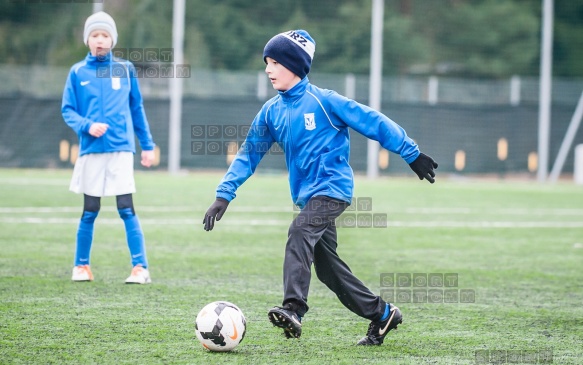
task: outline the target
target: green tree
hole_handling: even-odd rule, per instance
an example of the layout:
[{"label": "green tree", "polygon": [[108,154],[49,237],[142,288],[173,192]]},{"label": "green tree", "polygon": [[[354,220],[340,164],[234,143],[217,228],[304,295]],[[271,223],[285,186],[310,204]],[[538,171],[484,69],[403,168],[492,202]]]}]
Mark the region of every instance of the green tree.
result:
[{"label": "green tree", "polygon": [[[434,73],[486,77],[507,77],[512,74],[539,75],[541,0],[385,0],[383,74]],[[286,0],[255,2],[244,0],[187,0],[186,4],[185,29],[185,61],[195,68],[239,70],[259,69],[263,68],[262,49],[271,36],[289,29],[307,29],[317,41],[315,66],[319,72],[338,73],[368,73],[370,65],[371,0]],[[85,56],[87,48],[82,41],[84,21],[92,12],[92,3],[62,2],[0,2],[0,63],[69,66]],[[119,33],[118,48],[172,48],[172,0],[105,0],[104,8],[116,19]],[[556,76],[583,76],[583,0],[555,0],[554,72]]]},{"label": "green tree", "polygon": [[474,76],[495,77],[506,77],[513,74],[526,74],[532,62],[537,56],[538,48],[538,21],[535,11],[529,4],[516,1],[475,0],[473,1],[441,1],[441,6],[436,6],[427,14],[427,21],[418,19],[426,34],[431,34],[433,47],[432,51],[433,69],[437,71]]},{"label": "green tree", "polygon": [[[50,56],[58,54],[57,61],[76,51],[70,48],[71,29],[75,28],[77,18],[90,7],[86,4],[77,4],[73,7],[67,6],[72,4],[29,3],[25,4],[4,2],[0,6],[0,37],[4,40],[0,44],[0,63],[17,64],[52,64],[53,60]],[[78,37],[77,42],[82,44],[82,40]]]},{"label": "green tree", "polygon": [[583,77],[583,1],[563,0],[555,0],[554,52],[553,69],[555,75],[571,77],[575,76],[579,77]]}]

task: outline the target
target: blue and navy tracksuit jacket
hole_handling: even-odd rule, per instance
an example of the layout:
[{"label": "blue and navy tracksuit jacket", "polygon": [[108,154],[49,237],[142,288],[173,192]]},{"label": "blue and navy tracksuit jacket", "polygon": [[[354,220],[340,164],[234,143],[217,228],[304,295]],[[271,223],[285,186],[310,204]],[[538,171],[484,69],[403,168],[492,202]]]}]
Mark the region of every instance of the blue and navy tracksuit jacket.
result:
[{"label": "blue and navy tracksuit jacket", "polygon": [[[136,152],[134,135],[138,138],[142,150],[153,150],[155,146],[150,131],[144,108],[135,68],[129,61],[118,59],[113,59],[110,51],[106,56],[94,57],[90,52],[84,60],[72,66],[69,73],[64,90],[61,109],[64,120],[78,134],[80,147],[79,156],[92,153],[117,152],[121,151]],[[98,138],[89,135],[89,128],[93,122],[107,123],[109,127],[106,133]]]},{"label": "blue and navy tracksuit jacket", "polygon": [[218,187],[216,196],[230,201],[235,198],[237,188],[241,185],[254,173],[257,166],[273,143],[278,143],[284,151],[289,175],[289,182],[293,203],[302,208],[312,196],[326,196],[350,203],[353,195],[353,171],[349,164],[350,145],[349,127],[370,139],[378,141],[385,149],[398,154],[408,163],[414,161],[420,153],[417,145],[400,126],[378,111],[342,96],[333,91],[315,87],[306,77],[289,90],[282,92],[265,103],[254,119],[247,137]]}]

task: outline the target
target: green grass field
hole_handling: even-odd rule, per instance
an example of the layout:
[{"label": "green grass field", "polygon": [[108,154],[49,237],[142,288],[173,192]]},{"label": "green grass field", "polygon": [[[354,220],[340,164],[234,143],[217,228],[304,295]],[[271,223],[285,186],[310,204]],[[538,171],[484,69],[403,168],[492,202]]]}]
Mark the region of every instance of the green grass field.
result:
[{"label": "green grass field", "polygon": [[[172,177],[162,172],[140,172],[136,175],[138,191],[134,199],[144,229],[153,284],[148,286],[130,286],[122,284],[131,270],[122,222],[117,215],[114,198],[104,198],[96,226],[91,265],[96,279],[91,283],[70,282],[76,228],[81,211],[82,197],[67,191],[71,171],[21,170],[0,170],[0,364],[435,364],[530,363],[583,364],[583,188],[569,184],[541,185],[532,182],[439,180],[434,186],[411,177],[371,181],[357,177],[355,197],[372,198],[374,213],[387,213],[388,228],[339,228],[339,252],[355,273],[376,293],[391,293],[385,278],[390,274],[457,274],[456,290],[472,290],[476,300],[468,303],[407,303],[403,296],[398,303],[405,321],[380,347],[364,348],[354,345],[366,331],[368,323],[345,309],[331,292],[313,276],[309,302],[311,309],[304,320],[302,339],[289,341],[267,321],[266,310],[282,301],[282,261],[288,226],[294,214],[285,175],[257,174],[238,191],[238,196],[213,232],[204,232],[201,222],[222,174],[198,173]],[[248,321],[246,339],[231,353],[210,353],[200,346],[193,331],[196,314],[206,304],[219,299],[235,302],[244,312]],[[552,361],[544,360],[551,353]]]}]

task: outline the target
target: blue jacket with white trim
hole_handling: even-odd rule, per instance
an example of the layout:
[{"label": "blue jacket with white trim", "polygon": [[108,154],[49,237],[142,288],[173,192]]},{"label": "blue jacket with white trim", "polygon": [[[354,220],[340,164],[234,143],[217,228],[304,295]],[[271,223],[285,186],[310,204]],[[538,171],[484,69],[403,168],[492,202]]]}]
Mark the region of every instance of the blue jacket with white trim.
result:
[{"label": "blue jacket with white trim", "polygon": [[[64,90],[61,109],[64,120],[78,134],[80,147],[79,156],[92,153],[117,152],[121,151],[136,152],[135,141],[137,135],[142,150],[153,150],[155,146],[150,131],[144,108],[135,68],[131,62],[116,58],[112,60],[112,55],[110,51],[106,56],[94,57],[90,52],[84,60],[72,66],[69,73]],[[95,122],[107,123],[109,127],[105,134],[98,138],[89,135],[89,127]]]},{"label": "blue jacket with white trim", "polygon": [[349,164],[350,146],[349,127],[370,139],[378,141],[385,149],[398,154],[409,164],[420,155],[419,148],[400,126],[383,114],[367,106],[360,104],[333,91],[315,87],[306,77],[289,90],[282,92],[265,103],[254,119],[247,137],[218,187],[216,196],[230,201],[235,198],[237,188],[241,185],[254,173],[257,166],[273,143],[278,143],[284,152],[289,175],[289,182],[293,203],[302,208],[312,196],[326,196],[351,203],[353,193],[353,171]]}]

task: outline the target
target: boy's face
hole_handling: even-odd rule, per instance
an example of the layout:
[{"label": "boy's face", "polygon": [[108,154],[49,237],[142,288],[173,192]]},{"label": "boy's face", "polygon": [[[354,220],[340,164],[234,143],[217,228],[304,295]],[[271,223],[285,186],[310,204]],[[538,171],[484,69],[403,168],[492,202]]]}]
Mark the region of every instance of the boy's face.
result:
[{"label": "boy's face", "polygon": [[267,64],[265,70],[272,84],[273,88],[279,91],[286,91],[290,89],[298,83],[301,79],[296,75],[281,64],[275,60],[269,57],[266,57]]},{"label": "boy's face", "polygon": [[107,54],[110,50],[113,43],[113,40],[109,34],[109,33],[103,30],[95,30],[90,33],[87,43],[90,49],[91,54],[96,57],[97,56],[102,56]]}]

